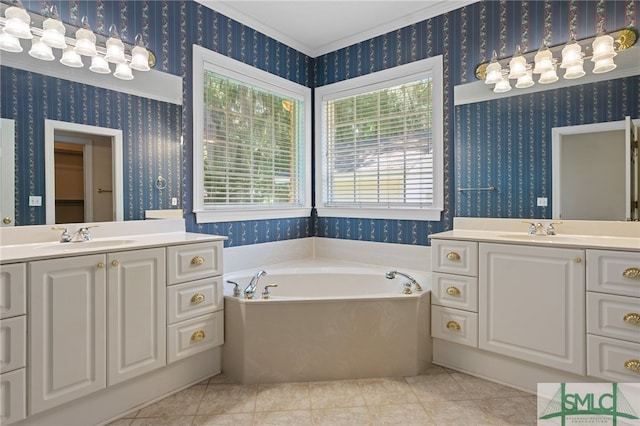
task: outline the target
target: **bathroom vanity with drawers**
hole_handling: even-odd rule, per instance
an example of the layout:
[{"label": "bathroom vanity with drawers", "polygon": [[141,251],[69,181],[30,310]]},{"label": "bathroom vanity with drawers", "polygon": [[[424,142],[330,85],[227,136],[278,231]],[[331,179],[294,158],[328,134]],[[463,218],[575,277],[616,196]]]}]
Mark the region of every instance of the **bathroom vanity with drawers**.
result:
[{"label": "bathroom vanity with drawers", "polygon": [[94,424],[106,421],[135,407],[216,374],[221,370],[221,346],[223,341],[222,262],[222,237],[185,233],[182,220],[119,224],[128,229],[121,234],[117,224],[102,224],[93,231],[93,241],[70,243],[52,241],[51,227],[41,229],[43,235],[50,233],[49,241],[10,245],[11,235],[2,240],[0,272],[0,333],[3,350],[0,357],[1,374],[0,423],[5,424]]},{"label": "bathroom vanity with drawers", "polygon": [[[640,223],[616,223],[602,235],[579,234],[587,224],[567,220],[557,227],[559,235],[528,235],[526,226],[519,220],[460,218],[452,231],[432,235],[432,330],[435,363],[481,376],[532,391],[539,382],[583,382],[587,381],[636,382],[640,379]],[[572,233],[561,234],[563,227]]]}]

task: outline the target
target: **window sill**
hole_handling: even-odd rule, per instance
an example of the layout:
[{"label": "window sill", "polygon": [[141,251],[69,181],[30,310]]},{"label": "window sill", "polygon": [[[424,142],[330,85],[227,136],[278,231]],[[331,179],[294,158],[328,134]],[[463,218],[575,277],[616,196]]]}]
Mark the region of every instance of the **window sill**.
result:
[{"label": "window sill", "polygon": [[311,207],[298,207],[300,208],[276,209],[257,209],[253,208],[228,210],[230,209],[204,210],[194,211],[197,223],[231,222],[236,221],[258,220],[279,219],[305,217],[310,217]]},{"label": "window sill", "polygon": [[417,209],[379,208],[362,208],[354,207],[350,208],[338,207],[317,207],[318,217],[339,217],[356,218],[379,219],[404,220],[441,221],[442,209],[432,208]]}]

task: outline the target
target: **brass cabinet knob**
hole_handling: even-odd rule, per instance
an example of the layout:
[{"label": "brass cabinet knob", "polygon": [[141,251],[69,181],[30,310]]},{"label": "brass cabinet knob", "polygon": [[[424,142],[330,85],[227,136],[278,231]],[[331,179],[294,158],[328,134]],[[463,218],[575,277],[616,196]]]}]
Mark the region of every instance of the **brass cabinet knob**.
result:
[{"label": "brass cabinet knob", "polygon": [[633,325],[640,325],[640,314],[636,313],[626,313],[628,314],[624,315],[623,320],[624,322]]},{"label": "brass cabinet knob", "polygon": [[459,331],[461,330],[461,326],[456,322],[454,321],[450,321],[446,323],[446,328],[453,331]]},{"label": "brass cabinet knob", "polygon": [[451,286],[446,289],[446,293],[451,296],[459,296],[461,293],[461,291],[456,287],[455,286]]},{"label": "brass cabinet knob", "polygon": [[640,279],[640,268],[634,267],[630,267],[632,268],[628,268],[623,271],[622,275],[624,278],[633,279]]},{"label": "brass cabinet knob", "polygon": [[101,262],[100,261],[97,265],[97,268],[100,269],[104,269],[105,267],[105,263]]},{"label": "brass cabinet knob", "polygon": [[195,332],[194,332],[191,337],[191,341],[200,341],[204,339],[205,339],[205,333],[203,330],[199,330]]},{"label": "brass cabinet knob", "polygon": [[447,252],[446,259],[449,260],[454,261],[462,259],[461,258],[461,256],[456,252],[449,252],[448,254]]},{"label": "brass cabinet knob", "polygon": [[203,257],[201,256],[196,256],[191,259],[191,265],[200,265],[204,264],[205,261]]},{"label": "brass cabinet knob", "polygon": [[10,224],[12,221],[13,220],[9,217],[4,217],[3,219],[3,223],[6,224]]},{"label": "brass cabinet knob", "polygon": [[112,266],[117,267],[119,264],[120,263],[116,260],[113,260],[111,263]]},{"label": "brass cabinet knob", "polygon": [[192,296],[191,301],[192,304],[199,304],[206,300],[204,295],[200,293],[197,293]]},{"label": "brass cabinet knob", "polygon": [[624,362],[624,366],[627,370],[628,369],[637,373],[640,373],[640,360],[636,359],[630,359]]},{"label": "brass cabinet knob", "polygon": [[580,257],[576,257],[575,259],[574,257],[574,261],[577,265],[578,264],[582,263],[582,259]]}]

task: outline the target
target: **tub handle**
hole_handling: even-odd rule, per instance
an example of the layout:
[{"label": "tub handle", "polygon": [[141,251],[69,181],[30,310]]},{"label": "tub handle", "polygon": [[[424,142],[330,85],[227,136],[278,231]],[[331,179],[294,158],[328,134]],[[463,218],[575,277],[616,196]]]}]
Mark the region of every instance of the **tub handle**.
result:
[{"label": "tub handle", "polygon": [[459,331],[461,330],[461,326],[455,321],[450,321],[446,323],[446,328],[453,331]]},{"label": "tub handle", "polygon": [[227,283],[232,284],[234,285],[233,294],[234,297],[238,297],[242,294],[241,293],[239,286],[237,282],[231,280],[227,280]]},{"label": "tub handle", "polygon": [[272,284],[269,284],[265,286],[263,291],[262,294],[262,299],[267,300],[265,299],[269,299],[270,293],[269,288],[272,287],[278,287],[278,284],[274,284],[276,283]]}]

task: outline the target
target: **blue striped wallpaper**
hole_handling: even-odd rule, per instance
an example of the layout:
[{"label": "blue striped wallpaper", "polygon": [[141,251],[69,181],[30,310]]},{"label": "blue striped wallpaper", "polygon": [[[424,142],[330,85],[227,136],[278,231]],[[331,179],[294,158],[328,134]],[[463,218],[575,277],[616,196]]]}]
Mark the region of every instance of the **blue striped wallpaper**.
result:
[{"label": "blue striped wallpaper", "polygon": [[[313,59],[250,28],[189,0],[136,1],[86,0],[23,1],[27,9],[40,10],[55,2],[64,21],[77,24],[85,14],[94,30],[103,33],[115,22],[123,37],[131,41],[139,31],[158,58],[157,69],[184,77],[182,111],[168,111],[146,100],[115,93],[103,93],[98,89],[2,68],[2,117],[16,118],[18,109],[31,116],[32,124],[20,130],[16,198],[18,224],[44,223],[44,212],[23,206],[29,194],[43,191],[42,159],[36,152],[41,144],[39,117],[75,120],[118,120],[114,105],[137,123],[141,119],[150,130],[130,124],[125,183],[127,220],[140,218],[143,208],[165,208],[164,202],[149,184],[157,173],[171,174],[181,192],[184,211],[192,210],[192,148],[191,47],[194,43],[309,87],[320,86],[440,54],[444,56],[445,97],[443,106],[445,121],[445,210],[442,221],[432,222],[309,217],[290,219],[204,224],[196,224],[193,214],[186,214],[187,230],[228,235],[228,245],[241,245],[318,235],[326,237],[426,245],[428,234],[451,228],[454,215],[501,217],[548,217],[551,206],[543,211],[531,206],[532,197],[550,194],[548,135],[552,126],[614,120],[628,114],[638,116],[638,78],[634,78],[539,93],[453,108],[453,86],[473,81],[475,65],[488,59],[494,48],[501,55],[510,55],[519,43],[526,50],[536,49],[545,38],[552,44],[565,43],[571,30],[581,38],[594,35],[600,21],[610,30],[636,24],[640,10],[637,0],[615,1],[485,1],[393,31]],[[456,186],[489,182],[500,187],[494,194],[457,194]],[[40,112],[37,91],[23,92],[24,88],[44,86],[50,89],[48,107]],[[65,105],[57,112],[53,98],[68,99],[70,93],[76,93],[73,115]],[[94,99],[106,99],[112,110],[104,114]],[[18,92],[28,96],[22,105],[16,98]],[[180,147],[178,135],[183,135],[184,144]]]}]

